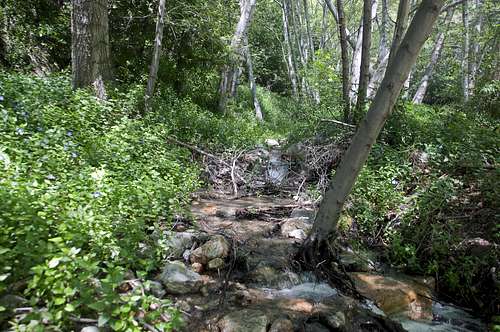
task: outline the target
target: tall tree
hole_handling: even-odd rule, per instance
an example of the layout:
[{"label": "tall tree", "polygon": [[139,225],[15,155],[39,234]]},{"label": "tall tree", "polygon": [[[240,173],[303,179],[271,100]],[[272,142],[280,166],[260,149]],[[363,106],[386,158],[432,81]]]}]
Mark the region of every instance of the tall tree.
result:
[{"label": "tall tree", "polygon": [[244,48],[247,70],[248,78],[250,86],[250,89],[254,106],[256,118],[260,121],[263,121],[263,116],[261,108],[260,103],[257,96],[257,88],[253,72],[253,66],[247,36],[244,36]]},{"label": "tall tree", "polygon": [[219,109],[221,112],[225,112],[227,103],[229,98],[232,97],[236,90],[238,78],[241,72],[241,66],[244,60],[244,53],[243,40],[248,30],[256,3],[256,0],[240,0],[240,16],[233,36],[231,41],[230,48],[229,63],[225,65],[221,77],[221,81],[219,89]]},{"label": "tall tree", "polygon": [[105,99],[106,95],[104,85],[104,81],[109,80],[111,76],[110,47],[109,40],[108,7],[108,0],[72,0],[71,30],[72,34],[72,84],[74,89],[93,86],[97,97]]},{"label": "tall tree", "polygon": [[342,92],[343,90],[344,112],[343,116],[345,122],[348,122],[350,118],[350,110],[349,87],[349,70],[348,49],[348,45],[346,29],[346,23],[344,13],[343,0],[337,0],[338,23],[339,37],[341,48],[342,70]]},{"label": "tall tree", "polygon": [[470,93],[470,85],[469,87],[470,79],[470,70],[469,57],[470,45],[469,22],[469,11],[468,0],[464,0],[462,4],[462,17],[464,32],[463,37],[462,62],[462,81],[463,95],[464,101],[468,101]]},{"label": "tall tree", "polygon": [[431,33],[435,22],[439,15],[444,0],[422,0],[422,1],[403,40],[387,70],[381,85],[365,117],[361,122],[359,127],[332,180],[320,206],[311,232],[305,242],[305,258],[310,262],[316,262],[322,251],[328,245],[327,241],[335,234],[337,225],[344,203],[354,184],[358,175],[370,152],[372,147],[375,142],[401,91],[403,84],[416,60],[422,46]]},{"label": "tall tree", "polygon": [[298,87],[297,83],[298,79],[296,71],[296,66],[293,54],[293,50],[292,45],[290,28],[289,13],[289,0],[282,0],[281,7],[282,11],[283,31],[284,43],[286,48],[285,52],[286,56],[287,71],[289,76],[293,94],[296,98],[298,95]]},{"label": "tall tree", "polygon": [[454,12],[453,8],[449,8],[447,12],[446,16],[443,21],[443,29],[438,33],[432,52],[431,57],[423,75],[420,81],[417,89],[412,99],[413,103],[420,104],[423,100],[425,96],[429,82],[431,78],[435,67],[439,59],[444,43],[447,31],[452,18]]},{"label": "tall tree", "polygon": [[389,19],[388,6],[387,0],[381,0],[381,11],[379,29],[380,40],[379,45],[379,50],[378,54],[377,63],[380,64],[389,52],[388,38],[387,33],[388,35],[388,23]]},{"label": "tall tree", "polygon": [[398,8],[397,19],[392,43],[388,60],[388,65],[390,65],[392,60],[395,56],[405,33],[406,28],[408,20],[410,7],[410,0],[400,0]]},{"label": "tall tree", "polygon": [[150,67],[150,73],[148,79],[146,91],[145,96],[145,106],[146,110],[149,110],[149,101],[154,92],[155,85],[157,78],[162,42],[164,25],[165,7],[165,0],[160,0],[159,3],[157,18],[154,48],[151,66]]},{"label": "tall tree", "polygon": [[370,51],[371,45],[372,23],[372,0],[364,0],[363,15],[363,33],[362,50],[361,63],[359,83],[358,95],[356,109],[359,115],[364,106],[367,94],[367,90],[370,76]]}]

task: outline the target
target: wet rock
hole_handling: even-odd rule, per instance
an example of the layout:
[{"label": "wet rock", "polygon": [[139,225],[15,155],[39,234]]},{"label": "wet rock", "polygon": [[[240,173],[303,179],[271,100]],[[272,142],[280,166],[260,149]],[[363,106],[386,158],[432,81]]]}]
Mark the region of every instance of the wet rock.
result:
[{"label": "wet rock", "polygon": [[210,260],[208,263],[208,269],[213,270],[218,270],[223,268],[225,263],[223,259],[221,258],[217,258]]},{"label": "wet rock", "polygon": [[304,331],[307,332],[329,332],[330,330],[330,329],[318,322],[313,322],[311,323],[307,323],[305,326]]},{"label": "wet rock", "polygon": [[205,265],[211,260],[218,258],[226,258],[229,254],[229,243],[222,235],[218,235],[213,237],[208,241],[200,247],[193,251],[190,256],[191,263],[199,263]]},{"label": "wet rock", "polygon": [[432,311],[432,291],[428,285],[406,276],[386,276],[364,273],[350,273],[355,283],[356,287],[361,294],[372,300],[389,316],[405,316],[411,319],[427,319],[431,320],[433,318]]},{"label": "wet rock", "polygon": [[166,292],[161,283],[157,281],[150,281],[152,280],[145,282],[145,290],[154,296],[158,298],[162,298],[165,296]]},{"label": "wet rock", "polygon": [[289,237],[293,238],[304,239],[307,237],[306,233],[311,229],[312,225],[308,223],[302,218],[289,218],[284,221],[281,225],[281,235],[285,237]]},{"label": "wet rock", "polygon": [[293,332],[294,328],[293,324],[289,319],[285,318],[279,318],[273,322],[268,332]]},{"label": "wet rock", "polygon": [[269,324],[269,320],[267,316],[261,311],[248,309],[232,312],[223,317],[217,324],[221,332],[266,332],[267,326]]},{"label": "wet rock", "polygon": [[274,268],[270,266],[262,264],[259,264],[255,270],[251,271],[248,277],[253,282],[257,284],[268,286],[274,285],[279,280],[280,276],[280,272]]},{"label": "wet rock", "polygon": [[314,220],[315,216],[315,212],[313,209],[299,208],[294,208],[291,213],[290,218],[299,219],[305,219],[303,220],[311,224]]},{"label": "wet rock", "polygon": [[174,262],[169,262],[165,265],[161,274],[159,277],[159,281],[165,286],[166,291],[172,294],[181,294],[194,293],[199,291],[202,284],[202,280],[201,276],[197,273],[188,269],[182,262],[176,261],[172,261]]}]

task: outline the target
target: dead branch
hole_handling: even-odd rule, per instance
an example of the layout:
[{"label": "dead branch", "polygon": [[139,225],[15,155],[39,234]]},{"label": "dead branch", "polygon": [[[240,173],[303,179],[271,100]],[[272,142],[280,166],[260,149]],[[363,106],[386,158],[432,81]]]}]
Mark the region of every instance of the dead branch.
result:
[{"label": "dead branch", "polygon": [[325,122],[332,123],[342,126],[347,127],[353,129],[357,128],[356,127],[356,126],[350,124],[335,120],[331,119],[321,119],[321,122]]}]

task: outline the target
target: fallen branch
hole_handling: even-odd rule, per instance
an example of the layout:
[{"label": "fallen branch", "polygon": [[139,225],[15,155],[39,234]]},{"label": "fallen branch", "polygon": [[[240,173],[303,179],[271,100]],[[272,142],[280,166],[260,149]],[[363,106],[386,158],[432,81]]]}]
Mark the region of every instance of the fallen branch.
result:
[{"label": "fallen branch", "polygon": [[171,136],[170,135],[167,139],[179,145],[187,148],[198,153],[217,160],[226,166],[231,167],[231,165],[230,165],[220,158],[212,154],[202,150],[201,149],[197,147],[178,140],[175,138]]},{"label": "fallen branch", "polygon": [[321,122],[325,122],[332,123],[346,127],[353,129],[354,129],[356,128],[357,127],[351,124],[346,123],[339,121],[331,119],[321,119]]}]

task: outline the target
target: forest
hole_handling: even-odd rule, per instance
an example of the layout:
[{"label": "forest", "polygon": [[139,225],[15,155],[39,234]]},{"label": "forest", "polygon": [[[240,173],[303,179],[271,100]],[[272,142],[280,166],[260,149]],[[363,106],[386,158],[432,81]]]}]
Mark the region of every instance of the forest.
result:
[{"label": "forest", "polygon": [[363,331],[451,332],[500,331],[500,2],[490,0],[0,0],[0,331],[292,332]]}]

